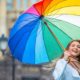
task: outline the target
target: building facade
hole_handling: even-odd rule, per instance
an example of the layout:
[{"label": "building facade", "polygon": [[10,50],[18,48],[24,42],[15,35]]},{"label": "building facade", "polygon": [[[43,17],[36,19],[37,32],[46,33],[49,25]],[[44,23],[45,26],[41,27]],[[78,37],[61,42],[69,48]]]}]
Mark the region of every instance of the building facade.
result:
[{"label": "building facade", "polygon": [[3,33],[5,36],[8,36],[9,32],[8,30],[12,27],[13,24],[16,19],[23,11],[27,9],[33,4],[36,2],[41,1],[39,0],[0,0],[0,37]]},{"label": "building facade", "polygon": [[0,0],[0,37],[3,33],[4,34],[7,36],[7,31],[6,20],[7,15],[6,11],[7,13],[6,6],[6,1],[4,0]]},{"label": "building facade", "polygon": [[[7,51],[3,56],[3,53],[0,57],[2,56],[2,60],[0,60],[0,80],[50,80],[50,73],[51,69],[47,68],[45,67],[47,66],[41,65],[43,66],[38,66],[26,65],[22,64],[15,60],[13,60],[12,56],[11,56],[9,51]],[[16,20],[19,15],[25,10],[29,8],[30,6],[36,2],[41,1],[39,0],[0,0],[0,38],[3,33],[6,37],[8,37],[10,29],[12,28],[12,26]],[[50,66],[52,69],[54,65],[51,63]],[[44,69],[45,68],[47,69]]]}]

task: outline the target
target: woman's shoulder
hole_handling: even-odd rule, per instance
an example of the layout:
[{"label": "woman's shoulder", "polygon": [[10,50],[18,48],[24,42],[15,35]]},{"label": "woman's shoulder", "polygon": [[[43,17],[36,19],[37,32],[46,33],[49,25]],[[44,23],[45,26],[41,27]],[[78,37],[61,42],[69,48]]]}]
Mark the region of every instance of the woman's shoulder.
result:
[{"label": "woman's shoulder", "polygon": [[56,64],[56,65],[60,66],[59,65],[63,66],[63,65],[67,64],[67,61],[63,58],[62,58],[58,60]]},{"label": "woman's shoulder", "polygon": [[60,58],[60,60],[59,58],[57,62],[65,62],[67,61],[63,58]]}]

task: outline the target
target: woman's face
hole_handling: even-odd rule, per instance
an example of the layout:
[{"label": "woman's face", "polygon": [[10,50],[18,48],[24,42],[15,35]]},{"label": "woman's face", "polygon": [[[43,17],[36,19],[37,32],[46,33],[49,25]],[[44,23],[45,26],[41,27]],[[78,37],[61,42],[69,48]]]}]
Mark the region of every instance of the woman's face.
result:
[{"label": "woman's face", "polygon": [[80,55],[80,43],[76,41],[73,41],[69,47],[68,51],[70,52],[71,56],[72,56],[76,57]]}]

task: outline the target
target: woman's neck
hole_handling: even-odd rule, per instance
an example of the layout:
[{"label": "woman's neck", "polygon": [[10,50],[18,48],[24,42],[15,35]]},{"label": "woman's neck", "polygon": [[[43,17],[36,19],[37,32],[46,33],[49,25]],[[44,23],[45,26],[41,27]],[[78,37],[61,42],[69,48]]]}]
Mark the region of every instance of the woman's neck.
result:
[{"label": "woman's neck", "polygon": [[70,61],[78,61],[78,58],[73,56],[68,57],[70,58]]}]

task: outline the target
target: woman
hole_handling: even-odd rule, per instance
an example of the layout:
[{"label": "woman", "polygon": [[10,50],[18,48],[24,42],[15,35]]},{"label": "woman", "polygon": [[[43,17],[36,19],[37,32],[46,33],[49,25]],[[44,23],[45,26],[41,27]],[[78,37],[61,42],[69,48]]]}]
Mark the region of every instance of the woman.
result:
[{"label": "woman", "polygon": [[70,42],[67,47],[62,58],[58,60],[58,62],[56,64],[54,71],[52,72],[54,79],[55,80],[80,80],[80,40],[75,40],[71,42]]}]

